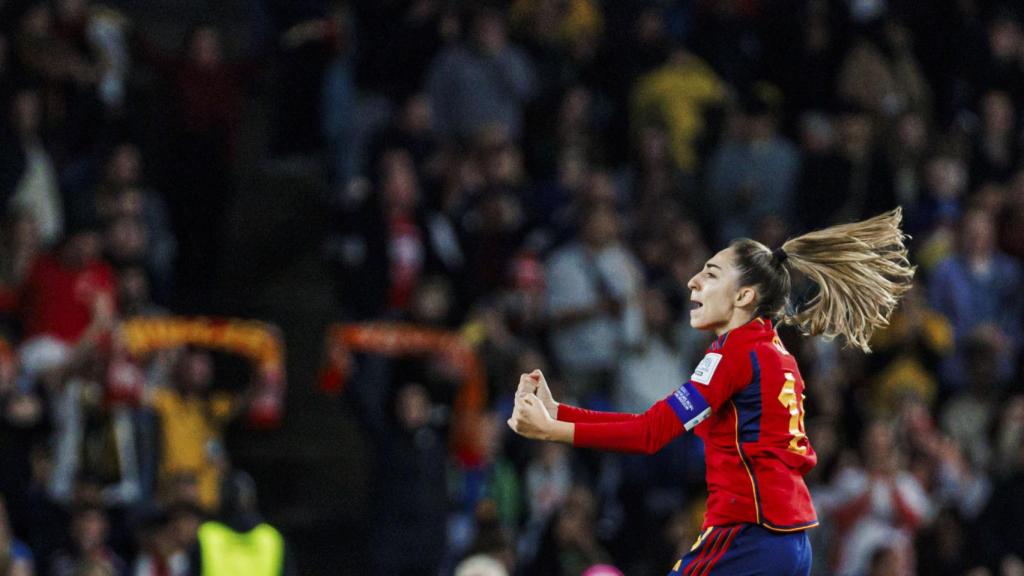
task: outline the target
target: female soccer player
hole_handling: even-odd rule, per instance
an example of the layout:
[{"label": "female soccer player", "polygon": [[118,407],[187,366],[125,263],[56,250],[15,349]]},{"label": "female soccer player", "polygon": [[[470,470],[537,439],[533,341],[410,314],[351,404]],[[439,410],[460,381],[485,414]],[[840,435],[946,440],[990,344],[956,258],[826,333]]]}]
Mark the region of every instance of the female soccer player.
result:
[{"label": "female soccer player", "polygon": [[[901,211],[897,209],[864,221],[834,226],[790,239],[775,251],[751,239],[738,239],[707,261],[701,271],[688,281],[692,300],[691,326],[717,335],[687,383],[640,415],[591,411],[555,402],[540,370],[521,375],[510,427],[523,437],[567,443],[579,447],[634,453],[653,454],[681,433],[692,430],[704,440],[708,499],[703,531],[696,543],[673,567],[670,575],[744,574],[807,575],[811,567],[811,550],[805,531],[818,523],[803,476],[816,464],[816,456],[806,436],[803,421],[804,385],[797,364],[778,338],[772,319],[795,325],[805,334],[845,338],[848,344],[869,352],[869,339],[876,328],[885,326],[901,295],[909,289],[915,268],[909,264],[900,225]],[[787,313],[793,270],[816,284],[818,293],[799,311]]]}]

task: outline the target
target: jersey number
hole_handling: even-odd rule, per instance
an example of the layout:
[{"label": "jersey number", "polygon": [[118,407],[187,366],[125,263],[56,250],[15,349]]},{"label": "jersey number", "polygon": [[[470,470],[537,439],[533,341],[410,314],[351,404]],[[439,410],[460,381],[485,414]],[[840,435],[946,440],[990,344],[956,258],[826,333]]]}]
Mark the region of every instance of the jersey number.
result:
[{"label": "jersey number", "polygon": [[800,443],[806,436],[804,429],[803,393],[797,396],[795,387],[796,383],[793,373],[785,372],[786,381],[778,397],[781,404],[786,408],[790,415],[789,426],[789,432],[792,437],[788,446],[788,451],[805,456],[808,447]]}]

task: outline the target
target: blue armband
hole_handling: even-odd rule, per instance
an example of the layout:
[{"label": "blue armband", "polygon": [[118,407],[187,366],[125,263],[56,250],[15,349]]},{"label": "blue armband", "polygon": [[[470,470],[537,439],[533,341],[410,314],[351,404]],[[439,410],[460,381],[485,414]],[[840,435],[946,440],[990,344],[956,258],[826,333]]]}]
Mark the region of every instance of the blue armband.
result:
[{"label": "blue armband", "polygon": [[673,410],[687,431],[691,430],[711,414],[711,407],[696,389],[692,382],[687,382],[676,390],[667,400],[669,405]]}]

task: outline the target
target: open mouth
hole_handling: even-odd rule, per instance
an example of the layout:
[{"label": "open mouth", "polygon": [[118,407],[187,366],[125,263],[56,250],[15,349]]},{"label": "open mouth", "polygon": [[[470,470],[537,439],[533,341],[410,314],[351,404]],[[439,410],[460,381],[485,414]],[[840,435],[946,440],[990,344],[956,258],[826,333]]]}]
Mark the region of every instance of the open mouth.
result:
[{"label": "open mouth", "polygon": [[704,304],[698,301],[692,300],[691,303],[691,310],[695,310],[701,308]]}]

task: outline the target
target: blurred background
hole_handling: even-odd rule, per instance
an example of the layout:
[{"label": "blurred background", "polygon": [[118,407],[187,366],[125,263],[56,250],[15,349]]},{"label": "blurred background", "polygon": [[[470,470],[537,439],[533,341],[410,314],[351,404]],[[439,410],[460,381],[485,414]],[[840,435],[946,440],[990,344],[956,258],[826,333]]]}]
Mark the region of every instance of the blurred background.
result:
[{"label": "blurred background", "polygon": [[[698,536],[704,502],[702,445],[682,436],[652,458],[604,454],[517,439],[505,425],[520,372],[543,368],[558,400],[598,409],[641,412],[685,380],[710,339],[688,327],[686,280],[732,238],[748,235],[774,248],[791,235],[902,206],[918,281],[868,355],[781,330],[808,383],[805,426],[820,460],[808,478],[822,525],[812,531],[816,574],[1024,575],[1024,410],[1021,267],[1024,250],[1024,12],[1018,2],[969,0],[514,0],[505,2],[266,0],[0,0],[0,574],[87,575],[257,574],[354,575],[642,575],[666,573]],[[263,522],[280,531],[246,564],[231,564],[217,526],[243,532]]]}]

